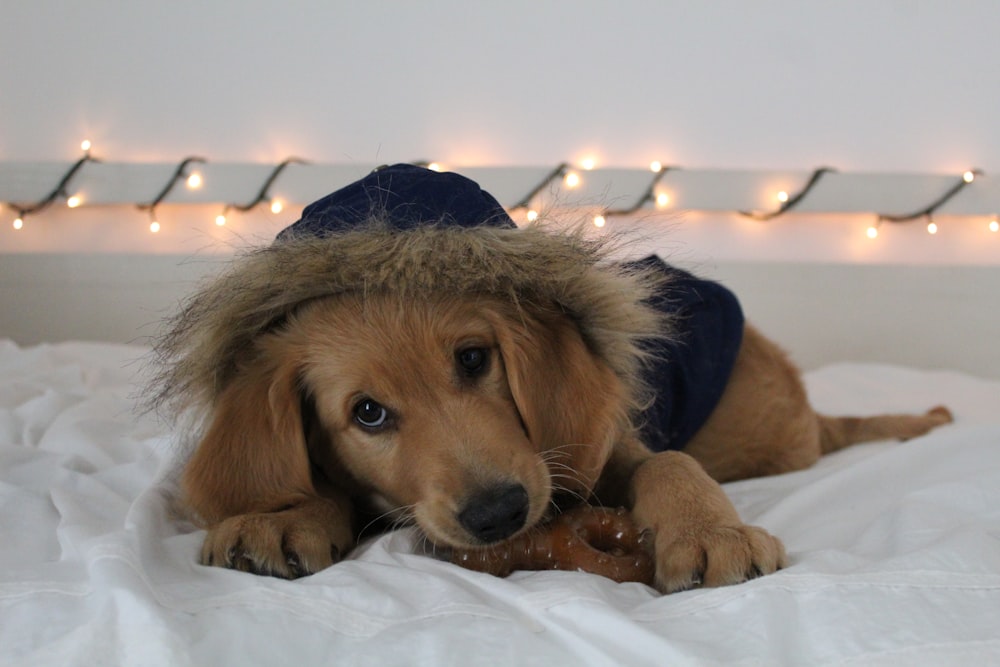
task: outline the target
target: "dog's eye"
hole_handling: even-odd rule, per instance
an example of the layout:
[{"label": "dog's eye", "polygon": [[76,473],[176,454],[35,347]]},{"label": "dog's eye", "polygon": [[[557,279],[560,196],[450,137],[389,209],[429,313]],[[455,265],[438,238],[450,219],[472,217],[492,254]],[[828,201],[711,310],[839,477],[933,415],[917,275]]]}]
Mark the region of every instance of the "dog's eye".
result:
[{"label": "dog's eye", "polygon": [[384,425],[388,418],[388,411],[381,405],[368,397],[359,401],[354,408],[354,418],[360,425],[366,428],[378,428]]},{"label": "dog's eye", "polygon": [[456,354],[457,362],[464,373],[470,376],[477,376],[485,370],[489,356],[488,350],[480,347],[470,347],[459,350]]}]

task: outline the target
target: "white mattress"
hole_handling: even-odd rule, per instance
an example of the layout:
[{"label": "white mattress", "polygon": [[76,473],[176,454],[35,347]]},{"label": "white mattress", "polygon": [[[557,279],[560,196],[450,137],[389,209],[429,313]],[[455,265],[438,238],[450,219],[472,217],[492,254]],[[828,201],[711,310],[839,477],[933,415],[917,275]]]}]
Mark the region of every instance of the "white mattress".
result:
[{"label": "white mattress", "polygon": [[368,543],[347,561],[311,577],[290,582],[195,565],[201,534],[170,512],[171,441],[165,425],[133,414],[134,377],[143,348],[77,343],[25,348],[0,340],[0,663],[32,665],[496,665],[836,664],[979,665],[1000,663],[1000,383],[958,374],[854,363],[827,367],[806,376],[814,403],[824,411],[861,413],[916,409],[947,402],[958,422],[914,441],[857,446],[826,458],[811,470],[725,486],[746,520],[762,525],[784,538],[792,564],[786,570],[742,585],[663,596],[640,584],[618,585],[590,574],[557,572],[516,573],[505,580],[469,571],[413,553],[413,535],[405,530]]}]

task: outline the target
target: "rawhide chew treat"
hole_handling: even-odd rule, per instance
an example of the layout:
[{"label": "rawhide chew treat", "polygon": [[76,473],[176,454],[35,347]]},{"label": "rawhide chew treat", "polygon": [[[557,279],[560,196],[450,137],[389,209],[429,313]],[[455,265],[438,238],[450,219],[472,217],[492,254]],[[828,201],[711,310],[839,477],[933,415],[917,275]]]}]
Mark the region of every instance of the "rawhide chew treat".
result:
[{"label": "rawhide chew treat", "polygon": [[503,577],[515,570],[576,570],[601,575],[618,582],[633,581],[652,584],[655,569],[649,536],[636,528],[626,510],[587,506],[582,506],[565,512],[549,522],[502,543],[482,548],[453,549],[451,561],[466,568]]}]

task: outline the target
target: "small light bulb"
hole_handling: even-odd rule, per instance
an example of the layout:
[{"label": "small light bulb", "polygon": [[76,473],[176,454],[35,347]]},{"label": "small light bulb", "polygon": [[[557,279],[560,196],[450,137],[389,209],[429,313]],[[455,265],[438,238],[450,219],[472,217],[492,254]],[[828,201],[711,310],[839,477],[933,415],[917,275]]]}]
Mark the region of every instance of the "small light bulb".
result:
[{"label": "small light bulb", "polygon": [[988,224],[988,228],[990,231],[995,233],[1000,232],[1000,221],[994,219]]},{"label": "small light bulb", "polygon": [[441,172],[442,170],[441,164],[436,162],[432,162],[428,164],[427,165],[427,169],[437,172]]},{"label": "small light bulb", "polygon": [[77,195],[73,195],[67,199],[66,203],[69,208],[75,208],[80,206],[82,202],[81,197]]},{"label": "small light bulb", "polygon": [[596,165],[596,159],[592,157],[586,157],[581,162],[581,167],[585,170],[589,171],[594,169]]},{"label": "small light bulb", "polygon": [[868,238],[873,239],[877,238],[879,232],[876,226],[871,226],[866,229],[866,234]]},{"label": "small light bulb", "polygon": [[580,183],[580,179],[579,175],[575,172],[570,172],[566,174],[564,181],[566,186],[571,189],[577,187]]},{"label": "small light bulb", "polygon": [[154,220],[150,223],[149,228],[150,232],[153,233],[157,233],[159,232],[161,228],[160,223]]},{"label": "small light bulb", "polygon": [[670,198],[668,194],[662,192],[656,195],[656,202],[657,206],[662,208],[668,206],[670,202]]},{"label": "small light bulb", "polygon": [[89,152],[92,146],[92,142],[86,139],[81,142],[80,148],[85,152]]},{"label": "small light bulb", "polygon": [[197,172],[194,172],[187,177],[186,184],[189,189],[196,189],[200,188],[203,184],[203,180],[201,174]]},{"label": "small light bulb", "polygon": [[23,219],[20,217],[16,217],[13,221],[12,225],[15,230],[21,230],[23,227]]},{"label": "small light bulb", "polygon": [[789,194],[785,191],[779,191],[776,196],[777,200],[782,203],[787,203],[789,198]]},{"label": "small light bulb", "polygon": [[593,222],[595,226],[599,228],[603,228],[606,223],[606,219],[604,215],[598,214],[593,218]]},{"label": "small light bulb", "polygon": [[967,183],[972,183],[975,178],[975,173],[972,171],[966,171],[963,175],[963,180]]},{"label": "small light bulb", "polygon": [[277,214],[281,213],[283,209],[283,205],[282,201],[278,199],[274,199],[271,203],[270,209],[272,213]]},{"label": "small light bulb", "polygon": [[223,214],[219,214],[215,219],[215,224],[220,227],[225,225],[227,220],[225,215]]},{"label": "small light bulb", "polygon": [[659,161],[652,161],[649,166],[650,170],[654,173],[658,173],[662,171],[663,167],[662,163]]},{"label": "small light bulb", "polygon": [[937,224],[933,222],[929,222],[926,228],[928,233],[932,235],[936,234],[938,232],[938,228]]},{"label": "small light bulb", "polygon": [[532,209],[527,212],[526,217],[529,222],[533,222],[537,220],[539,216],[538,211]]}]

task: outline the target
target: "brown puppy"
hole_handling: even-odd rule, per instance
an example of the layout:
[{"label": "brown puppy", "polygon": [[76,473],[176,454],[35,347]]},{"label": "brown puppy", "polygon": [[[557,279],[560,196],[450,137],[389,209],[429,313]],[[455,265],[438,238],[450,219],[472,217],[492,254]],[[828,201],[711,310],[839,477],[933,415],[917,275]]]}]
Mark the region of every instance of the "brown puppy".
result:
[{"label": "brown puppy", "polygon": [[181,478],[185,502],[208,531],[202,553],[203,563],[283,577],[299,577],[328,567],[348,552],[373,513],[413,522],[436,544],[464,547],[494,543],[531,528],[550,512],[557,495],[630,508],[638,525],[655,532],[656,586],[662,591],[737,583],[785,565],[783,545],[763,529],[744,525],[716,481],[783,472],[809,466],[823,453],[863,439],[913,437],[951,419],[944,409],[921,415],[838,420],[814,414],[795,369],[774,345],[748,326],[729,385],[715,411],[685,451],[654,453],[639,439],[636,422],[651,391],[638,380],[643,338],[662,335],[671,325],[645,305],[654,277],[624,272],[607,259],[607,250],[578,236],[533,228],[509,231],[417,230],[401,234],[375,228],[337,240],[278,244],[247,258],[200,294],[179,317],[161,352],[177,361],[165,377],[161,397],[203,410],[204,430]]}]

